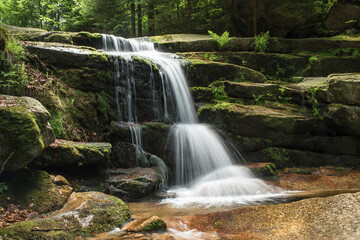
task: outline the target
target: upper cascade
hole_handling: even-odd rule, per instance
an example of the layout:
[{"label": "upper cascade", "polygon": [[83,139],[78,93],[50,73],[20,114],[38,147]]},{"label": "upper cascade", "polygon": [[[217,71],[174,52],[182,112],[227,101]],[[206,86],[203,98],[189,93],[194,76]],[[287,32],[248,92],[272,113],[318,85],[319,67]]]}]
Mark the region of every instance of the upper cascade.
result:
[{"label": "upper cascade", "polygon": [[150,51],[154,51],[155,49],[154,45],[150,40],[150,38],[127,39],[124,38],[111,35],[102,34],[103,48],[105,51],[110,52],[133,52]]}]

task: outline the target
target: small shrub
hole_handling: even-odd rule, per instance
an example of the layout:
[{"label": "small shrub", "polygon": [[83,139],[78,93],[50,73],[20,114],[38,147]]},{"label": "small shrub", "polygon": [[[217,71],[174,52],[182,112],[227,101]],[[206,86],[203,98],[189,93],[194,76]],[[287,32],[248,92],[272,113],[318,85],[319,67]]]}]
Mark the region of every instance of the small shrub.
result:
[{"label": "small shrub", "polygon": [[216,41],[219,47],[222,48],[231,40],[233,39],[233,37],[229,37],[229,33],[230,32],[226,31],[220,36],[215,33],[213,33],[213,32],[209,30],[208,33],[213,37],[214,41]]},{"label": "small shrub", "polygon": [[255,50],[255,51],[260,52],[265,52],[269,49],[267,47],[269,39],[270,39],[269,31],[265,32],[267,33],[262,33],[258,35],[255,36],[255,40],[254,40],[253,44],[252,44]]}]

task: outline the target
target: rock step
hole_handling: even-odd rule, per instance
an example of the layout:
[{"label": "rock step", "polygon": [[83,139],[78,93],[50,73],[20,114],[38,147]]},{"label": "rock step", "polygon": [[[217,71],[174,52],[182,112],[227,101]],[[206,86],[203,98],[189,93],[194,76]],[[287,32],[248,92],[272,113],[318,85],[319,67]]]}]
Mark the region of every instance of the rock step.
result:
[{"label": "rock step", "polygon": [[[269,53],[283,53],[306,52],[313,52],[326,51],[333,48],[360,48],[360,40],[343,40],[328,38],[316,38],[296,39],[274,38],[270,38],[267,48]],[[207,39],[191,41],[176,41],[176,38],[174,42],[160,42],[158,46],[160,49],[175,52],[207,52],[218,51],[219,49],[216,42],[211,39]],[[253,47],[254,38],[235,38],[222,48],[223,51],[233,51],[237,52],[242,51],[254,51],[254,45]]]},{"label": "rock step", "polygon": [[64,170],[66,171],[68,167],[78,167],[101,166],[103,167],[108,166],[109,161],[112,147],[110,143],[86,142],[75,142],[64,140],[56,139],[56,141],[50,145],[50,147],[46,148],[40,157],[35,160],[32,164],[33,167],[40,168],[47,168],[51,169]]}]

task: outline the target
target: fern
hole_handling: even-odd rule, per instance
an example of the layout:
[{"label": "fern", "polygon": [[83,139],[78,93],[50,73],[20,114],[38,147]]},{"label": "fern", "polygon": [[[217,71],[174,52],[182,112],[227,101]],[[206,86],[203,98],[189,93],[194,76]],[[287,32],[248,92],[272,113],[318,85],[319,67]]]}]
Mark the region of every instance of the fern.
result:
[{"label": "fern", "polygon": [[255,39],[252,45],[254,46],[255,51],[261,52],[265,52],[269,49],[267,47],[269,39],[270,39],[269,32],[268,30],[266,33],[262,33],[258,35],[255,36]]},{"label": "fern", "polygon": [[233,37],[229,37],[229,33],[230,32],[226,31],[220,36],[213,32],[209,30],[208,33],[213,37],[214,41],[216,41],[219,47],[222,48],[231,40],[233,39]]}]

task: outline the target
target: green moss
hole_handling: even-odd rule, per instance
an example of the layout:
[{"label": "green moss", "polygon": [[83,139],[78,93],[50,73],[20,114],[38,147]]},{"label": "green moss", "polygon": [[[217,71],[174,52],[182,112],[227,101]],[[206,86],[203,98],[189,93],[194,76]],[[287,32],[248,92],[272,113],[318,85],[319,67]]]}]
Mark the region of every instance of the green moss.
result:
[{"label": "green moss", "polygon": [[44,39],[44,41],[49,42],[58,42],[62,43],[73,44],[73,39],[72,41],[71,33],[54,33]]},{"label": "green moss", "polygon": [[33,210],[37,211],[41,213],[47,212],[55,210],[60,209],[66,200],[60,193],[52,182],[49,174],[43,171],[35,170],[24,170],[19,172],[11,179],[7,183],[8,189],[5,193],[0,195],[0,202],[2,206],[5,206],[7,201],[6,198],[10,198],[12,203],[19,205],[23,208],[27,208],[31,202],[34,204]]},{"label": "green moss", "polygon": [[59,111],[56,112],[51,114],[51,116],[49,120],[49,122],[54,132],[56,138],[62,138],[66,137],[66,133],[63,127],[63,122],[62,113]]},{"label": "green moss", "polygon": [[270,147],[263,150],[265,155],[266,156],[270,158],[272,162],[276,164],[276,166],[281,167],[283,167],[291,165],[289,155],[288,157],[288,152],[283,148],[274,147]]},{"label": "green moss", "polygon": [[143,229],[143,230],[148,231],[153,231],[166,230],[167,226],[165,222],[163,220],[159,219],[154,219],[156,220],[151,221],[149,224],[144,226]]},{"label": "green moss", "polygon": [[44,149],[44,140],[42,136],[34,114],[29,111],[24,107],[19,105],[6,108],[0,108],[0,163],[3,164],[6,159],[11,155],[11,160],[10,158],[5,167],[9,170],[15,170],[24,167]]},{"label": "green moss", "polygon": [[101,91],[101,93],[99,94],[97,94],[97,109],[98,111],[105,119],[107,121],[109,120],[109,116],[111,109],[110,111],[110,107],[108,103],[108,99],[109,97],[107,93],[104,92],[106,91]]}]

